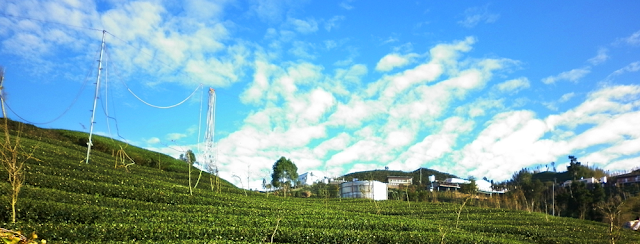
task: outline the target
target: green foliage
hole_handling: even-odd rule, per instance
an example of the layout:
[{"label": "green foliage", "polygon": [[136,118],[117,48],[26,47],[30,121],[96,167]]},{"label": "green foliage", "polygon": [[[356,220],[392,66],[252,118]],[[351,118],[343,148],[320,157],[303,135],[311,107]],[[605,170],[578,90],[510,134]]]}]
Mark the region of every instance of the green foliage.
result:
[{"label": "green foliage", "polygon": [[284,158],[286,157],[282,157],[273,164],[272,180],[272,186],[279,188],[284,186],[294,184],[292,185],[297,185],[298,175],[297,170],[297,166],[289,159]]},{"label": "green foliage", "polygon": [[463,184],[460,186],[460,190],[462,193],[469,194],[475,194],[478,192],[478,188],[475,179],[471,178],[470,181],[472,183],[468,184]]},{"label": "green foliage", "polygon": [[[30,233],[35,231],[39,237],[51,243],[237,243],[263,243],[272,241],[282,243],[441,243],[440,230],[446,230],[445,243],[607,243],[608,228],[606,224],[567,218],[549,217],[543,214],[466,205],[460,213],[458,228],[453,228],[457,223],[460,204],[421,202],[408,204],[400,201],[373,201],[356,199],[314,198],[314,191],[311,198],[281,198],[251,192],[247,198],[240,190],[223,181],[221,193],[213,193],[206,185],[195,189],[197,194],[190,196],[185,190],[188,186],[187,170],[183,162],[166,157],[167,168],[147,167],[136,165],[128,171],[113,168],[112,153],[96,151],[91,164],[85,164],[82,160],[85,149],[57,131],[43,130],[39,135],[43,138],[37,154],[42,162],[29,160],[25,186],[22,191],[18,209],[19,221],[15,224],[8,222],[10,206],[0,204],[0,225],[4,228]],[[640,243],[640,236],[629,232],[621,232],[618,243]],[[7,202],[8,183],[0,181],[0,202]],[[146,158],[158,158],[156,153],[132,150],[128,154]],[[329,195],[334,193],[335,185],[325,185]],[[31,136],[24,141],[27,145],[37,143]],[[441,192],[437,199],[445,199],[450,192]],[[113,147],[105,141],[105,150]],[[38,135],[38,130],[32,128],[31,133]],[[167,170],[172,165],[179,165],[173,170]]]}]

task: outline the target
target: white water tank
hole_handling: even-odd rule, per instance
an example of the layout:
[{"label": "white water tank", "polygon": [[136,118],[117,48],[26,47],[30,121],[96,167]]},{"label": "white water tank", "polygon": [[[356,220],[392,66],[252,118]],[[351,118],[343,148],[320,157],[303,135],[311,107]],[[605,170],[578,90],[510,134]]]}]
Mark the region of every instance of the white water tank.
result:
[{"label": "white water tank", "polygon": [[342,183],[340,189],[340,193],[342,198],[363,198],[377,200],[388,200],[387,189],[387,184],[377,181],[352,181]]}]

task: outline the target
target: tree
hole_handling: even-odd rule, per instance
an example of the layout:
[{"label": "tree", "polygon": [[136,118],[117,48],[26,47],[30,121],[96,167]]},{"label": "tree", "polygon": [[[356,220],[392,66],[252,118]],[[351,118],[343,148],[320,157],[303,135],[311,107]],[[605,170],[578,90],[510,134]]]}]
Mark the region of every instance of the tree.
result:
[{"label": "tree", "polygon": [[11,186],[10,193],[10,204],[12,208],[12,222],[16,223],[16,205],[21,188],[25,180],[24,174],[25,162],[28,160],[33,159],[38,160],[32,156],[36,148],[35,148],[29,153],[24,152],[21,142],[20,133],[22,124],[19,125],[18,134],[11,138],[8,126],[8,119],[4,118],[4,126],[5,139],[0,148],[0,161],[2,161],[2,165],[8,173],[8,180]]},{"label": "tree", "polygon": [[285,197],[287,189],[293,185],[297,185],[298,178],[297,167],[291,160],[287,159],[283,156],[273,164],[272,179],[271,183],[273,187],[279,188],[283,189]]},{"label": "tree", "polygon": [[474,178],[470,178],[470,183],[468,184],[464,184],[460,186],[460,190],[462,193],[471,194],[473,194],[472,195],[477,193],[478,189],[476,182]]},{"label": "tree", "polygon": [[576,160],[578,159],[574,156],[567,156],[570,160],[570,164],[571,165],[567,166],[567,171],[572,178],[574,180],[578,180],[584,177],[590,177],[594,176],[594,172],[587,167],[580,164],[582,163]]},{"label": "tree", "polygon": [[623,211],[623,206],[625,203],[619,196],[615,196],[606,201],[600,202],[596,205],[596,209],[600,211],[603,214],[606,221],[609,225],[609,229],[610,243],[615,244],[615,241],[620,238],[620,226],[622,225],[621,220],[621,215]]},{"label": "tree", "polygon": [[[192,150],[188,150],[185,155],[181,154],[180,156],[180,160],[184,161],[188,164],[189,172],[188,170],[189,178],[189,191],[191,196],[193,193],[193,188],[195,188],[196,187],[192,187],[191,173],[191,169],[193,164],[194,163],[196,158],[194,152],[193,154]],[[201,177],[202,172],[201,170],[200,175]],[[200,176],[198,179],[198,183],[199,182]],[[196,182],[196,186],[197,188],[197,184]]]},{"label": "tree", "polygon": [[587,187],[585,183],[580,181],[573,181],[569,189],[570,190],[571,198],[569,201],[569,211],[573,211],[573,216],[571,217],[576,217],[580,219],[585,219],[585,214],[586,216],[587,211],[591,209],[590,207],[592,203],[592,193]]}]

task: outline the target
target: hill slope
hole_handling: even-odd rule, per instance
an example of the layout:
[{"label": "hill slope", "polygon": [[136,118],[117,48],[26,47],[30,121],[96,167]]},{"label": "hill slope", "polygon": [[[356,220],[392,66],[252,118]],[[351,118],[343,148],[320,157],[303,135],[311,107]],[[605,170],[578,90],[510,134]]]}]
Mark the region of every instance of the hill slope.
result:
[{"label": "hill slope", "polygon": [[[18,223],[10,224],[6,182],[0,182],[0,227],[27,232],[36,231],[40,237],[52,243],[118,243],[123,242],[178,243],[278,242],[283,243],[544,243],[608,243],[608,230],[605,224],[566,218],[551,217],[543,214],[500,209],[491,209],[465,206],[460,213],[460,204],[438,203],[412,203],[396,201],[373,202],[368,200],[305,198],[285,198],[252,193],[245,195],[243,191],[223,182],[221,194],[211,191],[206,175],[192,196],[188,192],[187,166],[169,157],[130,146],[126,148],[127,154],[149,164],[145,166],[135,165],[129,167],[129,172],[123,168],[114,168],[115,156],[109,150],[117,150],[122,143],[100,137],[96,139],[96,148],[88,165],[83,160],[86,148],[79,145],[84,133],[56,130],[44,130],[26,125],[23,143],[28,148],[38,144],[35,154],[40,161],[28,161],[27,184],[23,187],[18,204]],[[625,230],[619,243],[640,243],[640,236]],[[156,157],[160,167],[151,163]],[[7,175],[3,172],[0,179],[5,179]],[[17,128],[17,124],[12,122],[12,128]]]}]

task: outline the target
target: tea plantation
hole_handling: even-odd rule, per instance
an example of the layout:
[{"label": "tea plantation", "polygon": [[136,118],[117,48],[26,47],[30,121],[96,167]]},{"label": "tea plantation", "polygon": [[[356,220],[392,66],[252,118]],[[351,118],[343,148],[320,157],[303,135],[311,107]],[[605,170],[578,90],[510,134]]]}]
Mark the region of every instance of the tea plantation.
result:
[{"label": "tea plantation", "polygon": [[[366,200],[309,198],[285,198],[278,196],[242,191],[223,180],[220,193],[211,190],[210,175],[204,174],[193,194],[189,194],[188,169],[186,164],[167,156],[151,152],[102,137],[96,137],[90,163],[84,164],[87,134],[70,131],[41,129],[25,124],[21,129],[23,146],[27,151],[36,146],[34,155],[38,160],[27,161],[26,181],[17,204],[17,224],[10,223],[9,187],[6,171],[0,172],[0,227],[30,233],[35,231],[41,239],[46,239],[48,243],[127,243],[134,242],[157,243],[338,243],[611,243],[607,224],[568,218],[552,217],[537,213],[465,206],[461,211],[461,204],[389,201],[374,202]],[[640,234],[623,229],[615,243],[640,243]],[[121,147],[137,163],[128,167],[115,167]],[[20,129],[17,122],[12,122],[10,126],[13,133]],[[198,175],[197,171],[192,173],[194,183]]]}]

